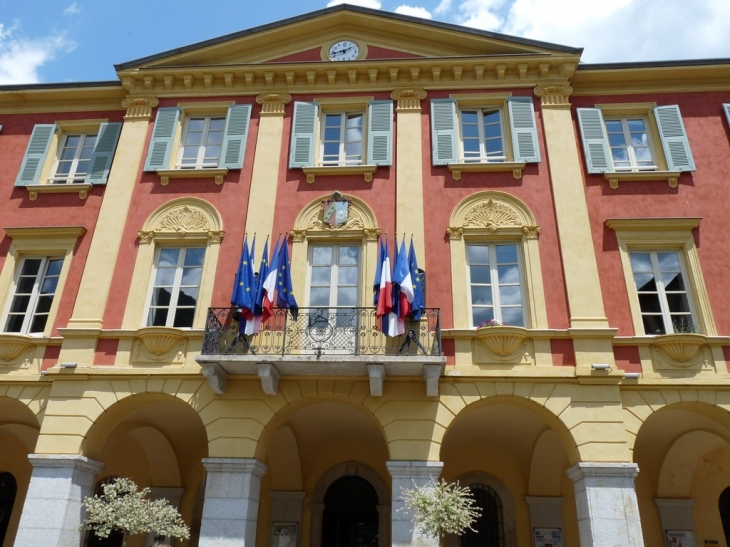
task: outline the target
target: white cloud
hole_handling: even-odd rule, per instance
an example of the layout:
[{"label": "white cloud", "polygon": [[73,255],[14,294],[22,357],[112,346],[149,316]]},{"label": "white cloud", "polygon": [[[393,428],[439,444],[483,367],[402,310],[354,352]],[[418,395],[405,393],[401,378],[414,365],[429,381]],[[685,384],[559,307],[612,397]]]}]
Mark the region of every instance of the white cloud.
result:
[{"label": "white cloud", "polygon": [[381,2],[378,0],[331,0],[326,6],[329,7],[340,4],[347,3],[352,5],[356,5],[368,8],[375,9],[381,9]]},{"label": "white cloud", "polygon": [[722,57],[727,57],[730,51],[730,3],[726,0],[704,0],[700,2],[688,2],[684,0],[545,0],[462,0],[454,4],[449,0],[442,0],[434,12],[462,25],[569,46],[586,48],[582,58],[584,62],[619,62]]},{"label": "white cloud", "polygon": [[59,51],[70,51],[75,48],[75,44],[66,38],[65,33],[57,34],[33,40],[17,36],[19,28],[17,24],[8,28],[0,23],[0,85],[37,83],[40,81],[38,73],[39,68],[54,57]]},{"label": "white cloud", "polygon": [[431,13],[426,9],[422,7],[414,7],[405,5],[401,5],[395,9],[395,13],[428,19],[432,19]]},{"label": "white cloud", "polygon": [[80,13],[81,11],[79,7],[76,2],[74,2],[66,8],[63,13],[64,15],[69,16],[75,15]]}]

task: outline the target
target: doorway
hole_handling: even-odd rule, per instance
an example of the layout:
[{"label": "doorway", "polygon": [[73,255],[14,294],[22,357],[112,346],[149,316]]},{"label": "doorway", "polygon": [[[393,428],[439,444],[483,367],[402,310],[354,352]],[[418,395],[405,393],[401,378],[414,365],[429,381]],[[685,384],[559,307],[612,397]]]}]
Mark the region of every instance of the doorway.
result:
[{"label": "doorway", "polygon": [[321,547],[378,547],[379,533],[378,496],[372,485],[362,477],[356,476],[344,476],[333,482],[329,487],[325,495],[325,509],[323,514]]}]

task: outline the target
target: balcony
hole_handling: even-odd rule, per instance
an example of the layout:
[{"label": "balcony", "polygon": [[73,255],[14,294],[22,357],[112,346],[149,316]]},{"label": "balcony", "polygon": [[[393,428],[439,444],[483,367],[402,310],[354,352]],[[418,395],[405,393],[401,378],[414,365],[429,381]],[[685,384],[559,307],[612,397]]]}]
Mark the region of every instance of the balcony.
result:
[{"label": "balcony", "polygon": [[209,308],[202,351],[196,359],[201,366],[212,390],[217,393],[224,393],[228,375],[260,377],[265,394],[278,393],[278,382],[281,377],[298,376],[322,377],[365,376],[369,378],[371,395],[382,395],[384,378],[388,376],[399,377],[420,377],[425,380],[427,396],[438,395],[438,380],[443,372],[445,359],[441,354],[441,335],[439,309],[425,309],[420,321],[406,320],[404,334],[394,337],[385,336],[379,331],[375,308],[300,308],[296,318],[288,310],[278,309],[262,326],[258,333],[248,336],[239,333],[240,313],[234,308]]}]

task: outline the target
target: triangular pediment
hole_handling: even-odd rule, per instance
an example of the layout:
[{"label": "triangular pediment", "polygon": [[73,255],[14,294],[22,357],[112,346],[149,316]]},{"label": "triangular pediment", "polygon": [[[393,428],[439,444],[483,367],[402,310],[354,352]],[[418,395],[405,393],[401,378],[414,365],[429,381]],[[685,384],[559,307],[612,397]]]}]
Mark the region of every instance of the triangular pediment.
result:
[{"label": "triangular pediment", "polygon": [[427,58],[431,59],[480,56],[501,57],[547,55],[580,56],[580,49],[511,37],[464,27],[343,4],[199,43],[117,65],[118,71],[158,68],[204,67],[327,62],[326,49],[337,40],[350,39],[361,45],[363,52],[358,60],[369,60]]}]

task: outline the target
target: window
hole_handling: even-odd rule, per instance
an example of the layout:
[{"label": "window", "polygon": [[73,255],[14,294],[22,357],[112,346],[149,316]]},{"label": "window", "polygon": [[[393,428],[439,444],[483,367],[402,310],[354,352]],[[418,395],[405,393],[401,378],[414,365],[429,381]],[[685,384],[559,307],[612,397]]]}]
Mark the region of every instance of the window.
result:
[{"label": "window", "polygon": [[[676,177],[679,172],[696,170],[678,105],[658,106],[648,103],[630,104],[599,105],[595,108],[578,108],[577,112],[586,160],[588,173],[616,173],[611,185],[615,188],[620,179],[619,173],[633,173],[635,181],[643,178],[635,173],[644,173],[649,177],[644,180],[653,180],[659,178],[648,172],[664,172],[663,179],[670,178],[670,186],[676,186]],[[677,172],[674,177],[667,176],[666,172]]]},{"label": "window", "polygon": [[477,108],[460,111],[460,124],[464,162],[497,162],[506,160],[504,145],[504,131],[502,125],[501,109],[493,109]]},{"label": "window", "polygon": [[225,117],[207,117],[192,117],[187,120],[181,147],[178,165],[182,169],[199,168],[209,168],[218,167],[220,158],[225,126]]},{"label": "window", "polygon": [[4,331],[23,334],[42,333],[46,325],[60,276],[63,263],[63,257],[29,257],[23,259],[14,284],[13,294],[8,311]]},{"label": "window", "polygon": [[176,107],[162,107],[158,109],[145,163],[144,171],[155,171],[211,169],[242,169],[252,108],[250,104],[192,102],[182,103]]},{"label": "window", "polygon": [[321,141],[321,156],[323,165],[358,165],[362,163],[364,126],[363,128],[364,116],[363,112],[353,113],[326,113],[323,118]]},{"label": "window", "polygon": [[531,97],[513,97],[502,94],[459,94],[447,99],[435,99],[431,101],[432,147],[432,165],[448,165],[457,181],[463,171],[516,170],[515,176],[520,177],[524,163],[536,163],[540,161],[539,148],[533,103]]},{"label": "window", "polygon": [[58,158],[55,165],[51,182],[55,184],[83,183],[88,173],[97,138],[97,134],[82,133],[65,135],[59,151]]},{"label": "window", "polygon": [[681,258],[677,252],[631,252],[630,257],[632,271],[640,306],[645,334],[659,334],[695,332],[697,327],[692,310],[692,304],[685,280],[687,276]]},{"label": "window", "polygon": [[309,298],[310,306],[337,307],[357,307],[359,302],[360,258],[360,247],[356,245],[315,245],[311,246]]},{"label": "window", "polygon": [[392,131],[393,103],[389,100],[339,99],[319,99],[315,102],[295,102],[294,109],[289,168],[303,168],[308,177],[308,182],[314,182],[314,175],[364,173],[366,181],[370,181],[377,166],[392,165]]},{"label": "window", "polygon": [[478,326],[482,323],[492,320],[513,326],[524,326],[523,299],[521,283],[521,270],[517,243],[507,244],[467,244],[468,280],[471,306],[472,326]]},{"label": "window", "polygon": [[60,121],[53,124],[35,124],[15,185],[31,187],[44,184],[61,185],[70,183],[100,185],[106,184],[123,123],[98,120],[74,120],[72,121]]},{"label": "window", "polygon": [[161,326],[185,328],[192,327],[199,295],[205,254],[205,247],[163,247],[158,250],[154,271],[147,322],[147,326]]},{"label": "window", "polygon": [[607,219],[606,225],[616,232],[632,317],[634,330],[637,334],[654,335],[695,332],[715,336],[716,330],[693,236],[692,230],[699,228],[699,218],[648,218],[632,219]]}]

